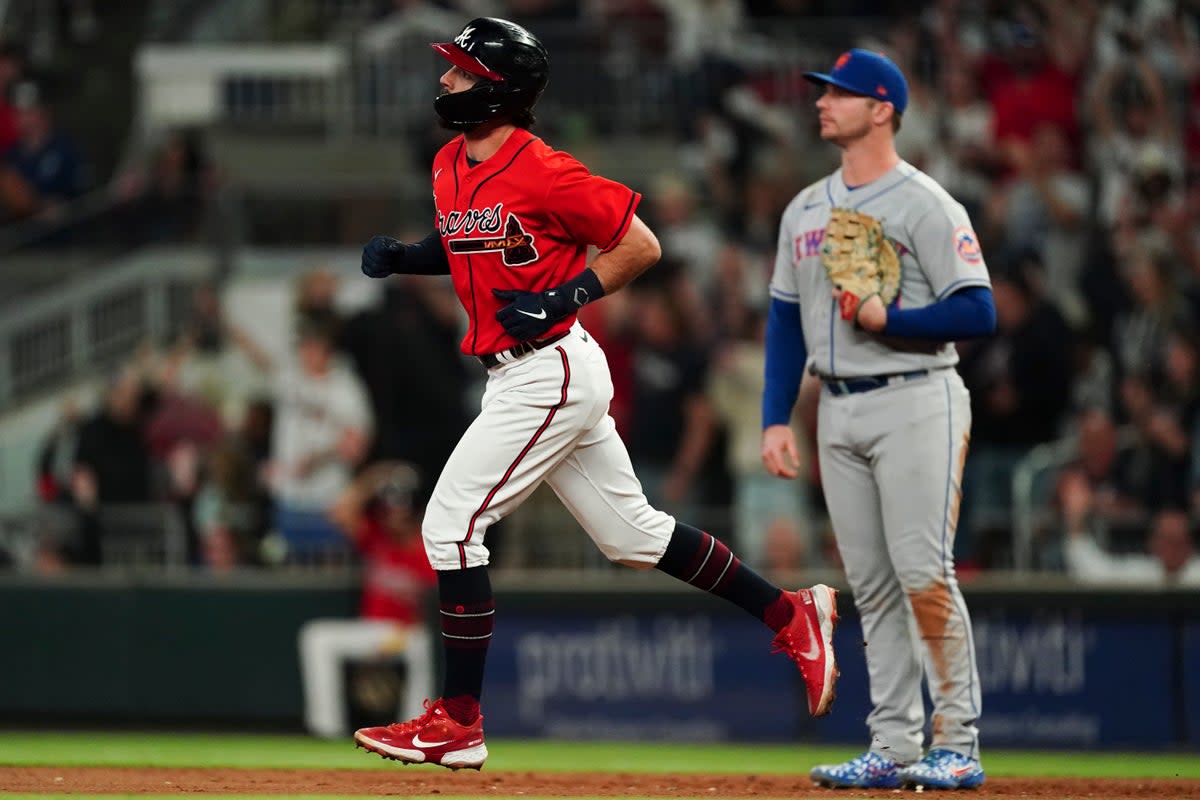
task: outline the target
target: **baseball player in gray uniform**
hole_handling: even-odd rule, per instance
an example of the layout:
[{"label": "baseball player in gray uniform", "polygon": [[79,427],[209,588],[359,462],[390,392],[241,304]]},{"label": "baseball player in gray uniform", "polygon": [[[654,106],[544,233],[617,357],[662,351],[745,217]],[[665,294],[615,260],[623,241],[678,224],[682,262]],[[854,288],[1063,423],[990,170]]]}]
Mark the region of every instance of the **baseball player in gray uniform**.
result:
[{"label": "baseball player in gray uniform", "polygon": [[[895,64],[881,54],[855,49],[841,55],[830,73],[806,73],[807,79],[824,87],[817,104],[822,138],[842,148],[842,168],[798,193],[783,214],[771,290],[763,413],[763,461],[770,472],[785,479],[796,476],[796,444],[788,422],[805,368],[823,382],[818,415],[818,450],[824,493],[847,576],[862,621],[873,710],[867,720],[872,736],[869,751],[847,763],[814,767],[813,781],[831,787],[890,788],[894,787],[973,788],[983,784],[976,723],[982,705],[970,621],[955,575],[952,552],[971,418],[969,395],[956,371],[955,340],[992,334],[996,323],[988,272],[965,209],[928,176],[899,158],[892,142],[907,101],[907,82]],[[890,306],[876,293],[854,294],[833,283],[826,271],[833,209],[873,224],[899,259],[899,285]],[[920,683],[924,672],[934,704],[930,750],[922,757],[924,711]]]}]

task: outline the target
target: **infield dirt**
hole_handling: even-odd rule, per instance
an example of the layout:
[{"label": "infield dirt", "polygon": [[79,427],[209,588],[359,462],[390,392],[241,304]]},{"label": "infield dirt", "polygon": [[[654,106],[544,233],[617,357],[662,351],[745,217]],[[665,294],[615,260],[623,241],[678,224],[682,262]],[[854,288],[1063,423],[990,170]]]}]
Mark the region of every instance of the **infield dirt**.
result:
[{"label": "infield dirt", "polygon": [[[834,791],[815,788],[804,775],[725,775],[553,772],[448,771],[427,767],[397,765],[393,770],[335,770],[204,768],[0,767],[0,792],[60,794],[102,794],[327,795],[336,796],[455,795],[512,797],[737,797],[820,798],[894,797],[911,794],[888,790],[864,791],[854,790]],[[1143,779],[1026,778],[992,777],[982,789],[962,795],[977,800],[989,798],[1053,798],[1057,800],[1158,798],[1164,800],[1200,798],[1200,780]]]}]

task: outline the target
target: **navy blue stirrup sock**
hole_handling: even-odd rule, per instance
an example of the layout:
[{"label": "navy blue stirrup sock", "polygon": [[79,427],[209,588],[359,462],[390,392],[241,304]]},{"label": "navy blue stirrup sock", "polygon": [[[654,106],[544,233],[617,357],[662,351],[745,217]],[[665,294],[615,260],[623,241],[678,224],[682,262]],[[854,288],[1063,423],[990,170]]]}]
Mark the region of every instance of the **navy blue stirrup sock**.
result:
[{"label": "navy blue stirrup sock", "polygon": [[[493,633],[495,605],[489,576],[485,565],[458,570],[438,571],[440,619],[445,660],[445,672],[442,697],[446,701],[447,712],[461,724],[471,724],[478,712],[477,702],[481,696],[487,651]],[[475,705],[472,713],[460,699],[464,696],[474,699]],[[459,720],[458,715],[471,717]]]},{"label": "navy blue stirrup sock", "polygon": [[668,546],[656,568],[678,579],[732,602],[777,631],[788,619],[779,620],[782,591],[739,560],[725,544],[708,533],[678,521]]}]

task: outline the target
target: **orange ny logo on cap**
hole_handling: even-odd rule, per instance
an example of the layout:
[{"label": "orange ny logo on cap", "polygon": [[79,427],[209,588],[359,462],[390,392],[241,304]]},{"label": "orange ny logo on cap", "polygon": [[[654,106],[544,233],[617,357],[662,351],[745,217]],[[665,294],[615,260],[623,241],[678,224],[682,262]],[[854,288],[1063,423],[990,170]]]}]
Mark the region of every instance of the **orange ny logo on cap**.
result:
[{"label": "orange ny logo on cap", "polygon": [[840,69],[846,65],[851,58],[851,52],[845,52],[839,56],[835,64],[834,69]]}]

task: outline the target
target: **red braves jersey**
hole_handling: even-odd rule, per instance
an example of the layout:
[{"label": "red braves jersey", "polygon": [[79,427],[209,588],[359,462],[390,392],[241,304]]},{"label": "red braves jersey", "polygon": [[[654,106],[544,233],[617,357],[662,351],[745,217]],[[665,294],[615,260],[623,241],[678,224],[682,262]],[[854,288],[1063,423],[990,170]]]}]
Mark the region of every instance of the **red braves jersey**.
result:
[{"label": "red braves jersey", "polygon": [[[571,155],[554,150],[525,129],[516,129],[493,156],[473,167],[467,162],[464,137],[456,137],[440,150],[433,162],[433,189],[439,230],[448,258],[455,290],[469,317],[469,328],[461,346],[464,353],[475,355],[493,354],[518,344],[495,318],[496,312],[507,303],[494,298],[493,289],[541,292],[571,279],[585,269],[588,245],[594,245],[604,252],[615,247],[628,230],[642,195],[619,183],[592,174]],[[576,319],[573,314],[561,320],[546,333],[546,338],[567,330]]]}]

